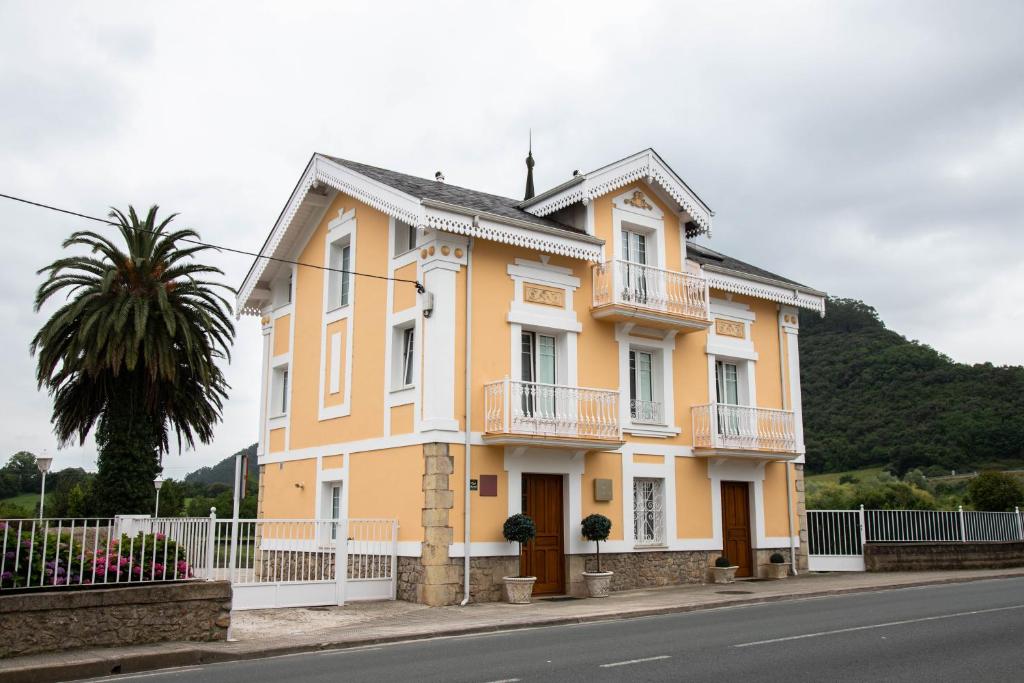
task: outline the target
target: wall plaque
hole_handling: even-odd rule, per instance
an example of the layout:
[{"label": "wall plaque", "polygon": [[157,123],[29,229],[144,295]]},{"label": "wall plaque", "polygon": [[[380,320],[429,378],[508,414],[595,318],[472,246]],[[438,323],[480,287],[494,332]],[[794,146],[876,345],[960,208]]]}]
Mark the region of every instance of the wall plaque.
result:
[{"label": "wall plaque", "polygon": [[482,474],[480,478],[479,492],[480,496],[488,496],[492,497],[497,496],[497,475],[492,475]]},{"label": "wall plaque", "polygon": [[730,320],[720,319],[715,319],[715,331],[717,335],[722,336],[736,337],[742,339],[746,337],[745,332],[745,327],[744,323]]},{"label": "wall plaque", "polygon": [[565,290],[533,284],[523,284],[523,298],[525,302],[542,305],[564,308],[565,304]]},{"label": "wall plaque", "polygon": [[613,483],[611,479],[594,479],[594,500],[600,502],[607,502],[613,500]]}]

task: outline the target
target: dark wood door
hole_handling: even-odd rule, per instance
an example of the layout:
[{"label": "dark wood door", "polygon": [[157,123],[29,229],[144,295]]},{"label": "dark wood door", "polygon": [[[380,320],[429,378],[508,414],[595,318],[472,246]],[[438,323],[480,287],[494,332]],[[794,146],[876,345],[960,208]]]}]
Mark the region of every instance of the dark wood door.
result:
[{"label": "dark wood door", "polygon": [[750,519],[749,486],[748,482],[721,482],[724,555],[738,567],[736,577],[753,577],[753,555],[751,546]]},{"label": "dark wood door", "polygon": [[564,529],[563,506],[563,484],[562,475],[539,474],[524,474],[522,479],[523,511],[534,520],[537,533],[535,539],[523,547],[523,573],[527,576],[536,576],[533,594],[561,594],[565,592],[563,537]]}]

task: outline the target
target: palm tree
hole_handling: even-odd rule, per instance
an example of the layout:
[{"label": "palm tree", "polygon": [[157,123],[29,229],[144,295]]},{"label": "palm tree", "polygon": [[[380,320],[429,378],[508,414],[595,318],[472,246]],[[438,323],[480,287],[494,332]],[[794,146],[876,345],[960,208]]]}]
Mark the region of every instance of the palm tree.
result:
[{"label": "palm tree", "polygon": [[114,208],[109,215],[125,242],[123,248],[107,237],[90,231],[76,231],[63,244],[63,248],[86,247],[92,255],[64,257],[37,272],[46,276],[35,297],[36,312],[52,297],[63,292],[67,300],[44,324],[31,342],[31,353],[38,356],[37,382],[53,396],[53,425],[60,444],[83,443],[97,420],[98,474],[93,490],[94,514],[145,513],[152,509],[153,481],[169,444],[168,433],[173,428],[179,445],[211,442],[229,388],[217,361],[229,360],[234,334],[227,301],[218,291],[232,288],[208,278],[223,275],[220,269],[195,262],[194,257],[212,247],[194,243],[199,234],[190,229],[168,230],[175,214],[157,222],[158,206],[152,206],[142,221],[130,205],[127,215]]}]

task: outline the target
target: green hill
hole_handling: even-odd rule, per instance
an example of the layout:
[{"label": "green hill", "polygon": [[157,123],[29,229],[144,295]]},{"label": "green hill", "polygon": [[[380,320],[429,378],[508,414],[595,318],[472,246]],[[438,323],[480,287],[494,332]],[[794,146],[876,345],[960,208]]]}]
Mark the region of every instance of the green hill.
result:
[{"label": "green hill", "polygon": [[886,328],[874,308],[856,300],[829,298],[826,318],[806,313],[801,316],[800,352],[807,465],[809,472],[835,472],[877,466],[890,467],[900,474],[912,468],[975,469],[1024,465],[1024,367],[958,363],[931,348]]},{"label": "green hill", "polygon": [[[185,483],[206,485],[217,483],[232,487],[235,463],[235,455],[233,454],[211,467],[203,467],[187,475],[184,479]],[[258,479],[258,468],[256,460],[256,453],[257,443],[239,451],[248,458],[248,481],[255,483]]]}]

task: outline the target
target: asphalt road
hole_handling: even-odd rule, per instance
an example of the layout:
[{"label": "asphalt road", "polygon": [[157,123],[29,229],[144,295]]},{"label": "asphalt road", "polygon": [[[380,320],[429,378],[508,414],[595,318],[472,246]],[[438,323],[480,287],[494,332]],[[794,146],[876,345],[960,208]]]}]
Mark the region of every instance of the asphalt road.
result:
[{"label": "asphalt road", "polygon": [[547,627],[484,635],[434,639],[353,650],[339,650],[99,679],[105,681],[255,683],[365,681],[599,681],[604,680],[671,681],[686,680],[747,681],[1024,681],[1024,579],[1006,579],[784,602],[582,625]]}]

